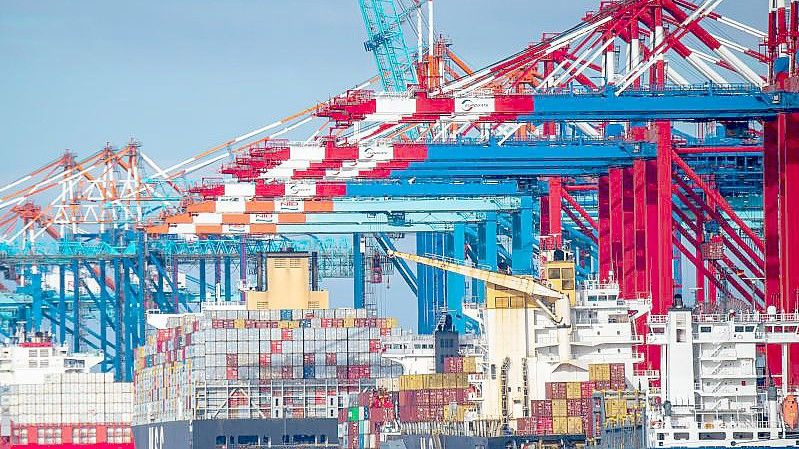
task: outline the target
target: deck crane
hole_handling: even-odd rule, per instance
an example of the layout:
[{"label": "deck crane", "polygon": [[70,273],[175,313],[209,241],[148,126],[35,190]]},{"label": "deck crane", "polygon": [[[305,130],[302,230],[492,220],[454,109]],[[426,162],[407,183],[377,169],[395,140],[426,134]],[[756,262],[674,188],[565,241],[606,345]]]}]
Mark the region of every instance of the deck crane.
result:
[{"label": "deck crane", "polygon": [[[531,277],[507,274],[464,265],[455,262],[396,251],[389,251],[388,256],[392,258],[398,258],[484,281],[488,290],[509,290],[523,294],[524,300],[524,307],[531,301],[536,305],[551,319],[558,329],[558,342],[559,354],[561,361],[566,362],[572,358],[570,341],[571,327],[571,307],[573,299],[574,273],[573,262],[566,261],[564,257],[556,258],[547,264],[547,271],[558,269],[558,283],[563,287],[561,291],[554,289]],[[560,274],[565,272],[560,267],[554,268],[555,265],[571,264],[571,270],[566,272],[571,274],[571,283]],[[508,304],[509,308],[515,308],[514,304]],[[487,298],[492,297],[488,293]]]}]

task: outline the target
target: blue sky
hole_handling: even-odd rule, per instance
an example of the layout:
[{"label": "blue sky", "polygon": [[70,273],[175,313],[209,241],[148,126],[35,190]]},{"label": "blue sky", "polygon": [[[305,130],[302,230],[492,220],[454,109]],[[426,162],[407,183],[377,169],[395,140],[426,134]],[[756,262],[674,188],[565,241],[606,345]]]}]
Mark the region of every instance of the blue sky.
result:
[{"label": "blue sky", "polygon": [[[0,23],[0,124],[0,185],[54,158],[65,147],[87,156],[109,141],[120,146],[132,136],[141,141],[145,151],[163,166],[183,159],[234,136],[271,122],[361,82],[376,73],[371,56],[363,50],[364,29],[356,0],[215,0],[170,0],[142,2],[113,2],[98,0],[4,0]],[[560,31],[574,25],[598,0],[571,0],[556,2],[536,0],[437,0],[436,19],[437,29],[451,39],[457,52],[477,68],[518,50],[541,37],[542,32]],[[720,11],[764,29],[767,1],[727,0]]]}]

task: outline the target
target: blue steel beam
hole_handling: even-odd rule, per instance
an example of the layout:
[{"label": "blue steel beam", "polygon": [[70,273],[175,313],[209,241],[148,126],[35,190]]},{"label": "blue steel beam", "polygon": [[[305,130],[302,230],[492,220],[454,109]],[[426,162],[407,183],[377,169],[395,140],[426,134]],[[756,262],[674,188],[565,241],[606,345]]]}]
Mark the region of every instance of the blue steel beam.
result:
[{"label": "blue steel beam", "polygon": [[778,113],[799,111],[799,94],[786,92],[764,92],[755,85],[722,85],[704,84],[695,86],[669,86],[663,89],[627,90],[619,94],[614,85],[608,85],[603,91],[587,91],[583,89],[562,90],[533,95],[534,109],[532,113],[521,115],[516,121],[569,120],[573,121],[638,120],[642,121],[667,120],[701,121],[727,119],[753,119],[758,120],[776,117]]}]

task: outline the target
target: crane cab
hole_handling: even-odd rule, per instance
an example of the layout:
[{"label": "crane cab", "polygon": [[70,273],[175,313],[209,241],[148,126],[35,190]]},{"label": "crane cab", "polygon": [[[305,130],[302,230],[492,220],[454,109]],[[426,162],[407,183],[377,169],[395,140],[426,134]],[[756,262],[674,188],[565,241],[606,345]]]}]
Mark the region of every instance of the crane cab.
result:
[{"label": "crane cab", "polygon": [[573,259],[568,252],[558,249],[549,252],[543,264],[543,277],[552,289],[559,291],[567,295],[569,298],[570,305],[574,306],[576,302],[576,281],[575,264]]}]

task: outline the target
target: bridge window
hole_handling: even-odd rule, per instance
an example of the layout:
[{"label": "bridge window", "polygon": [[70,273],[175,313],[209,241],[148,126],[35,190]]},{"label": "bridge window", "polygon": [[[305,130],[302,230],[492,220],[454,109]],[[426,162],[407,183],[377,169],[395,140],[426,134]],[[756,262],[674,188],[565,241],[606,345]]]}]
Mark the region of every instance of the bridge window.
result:
[{"label": "bridge window", "polygon": [[674,440],[689,440],[689,433],[685,432],[680,432],[678,433],[674,433]]},{"label": "bridge window", "polygon": [[238,437],[238,444],[243,445],[257,445],[259,444],[257,435],[241,435],[239,436]]},{"label": "bridge window", "polygon": [[551,279],[560,279],[561,277],[560,269],[558,268],[549,268],[548,271],[548,278]]},{"label": "bridge window", "polygon": [[562,278],[565,279],[571,279],[575,277],[574,274],[574,269],[572,268],[563,268],[561,271]]},{"label": "bridge window", "polygon": [[700,432],[699,435],[699,440],[724,440],[726,436],[724,432]]},{"label": "bridge window", "polygon": [[753,433],[749,432],[734,432],[733,435],[733,439],[738,440],[752,440],[753,438]]},{"label": "bridge window", "polygon": [[701,327],[700,328],[700,332],[703,333],[710,333],[712,329],[710,326],[703,326]]}]

